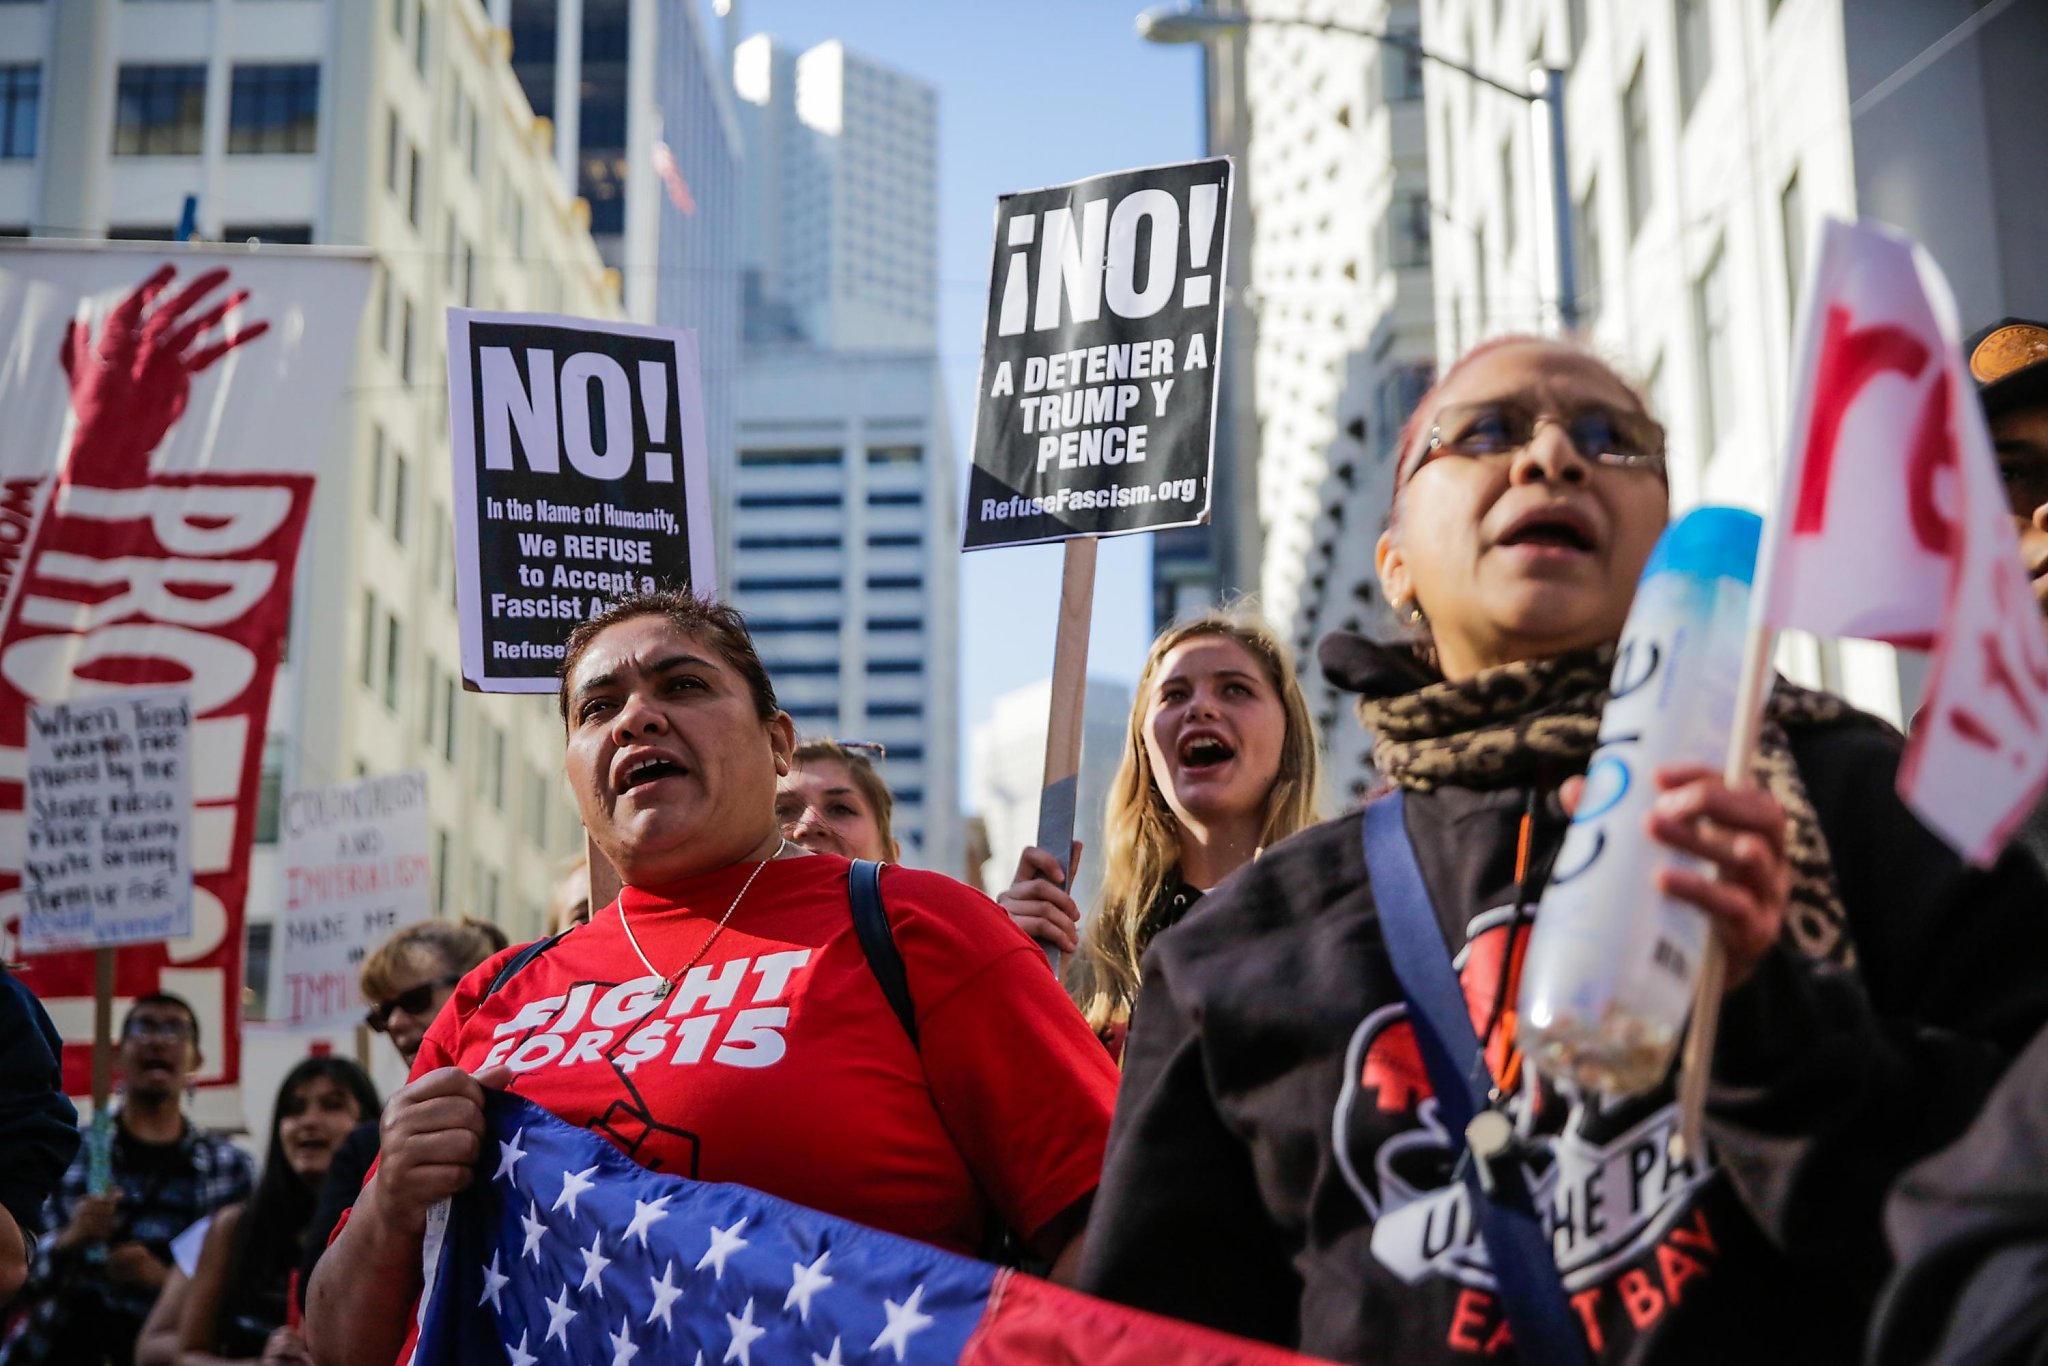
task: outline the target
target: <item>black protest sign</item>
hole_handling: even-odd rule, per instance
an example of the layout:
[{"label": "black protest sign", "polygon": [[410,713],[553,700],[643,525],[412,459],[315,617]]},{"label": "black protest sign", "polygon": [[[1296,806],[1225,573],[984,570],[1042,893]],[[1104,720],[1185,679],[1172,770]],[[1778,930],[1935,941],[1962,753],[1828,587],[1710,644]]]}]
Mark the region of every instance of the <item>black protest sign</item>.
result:
[{"label": "black protest sign", "polygon": [[969,549],[1195,525],[1207,519],[1232,165],[1221,158],[1113,174],[1000,198],[962,545]]},{"label": "black protest sign", "polygon": [[553,692],[564,641],[574,626],[621,596],[659,586],[687,586],[706,595],[716,588],[707,465],[694,333],[547,315],[499,314],[450,309],[448,347],[463,673],[466,686],[486,692]]}]

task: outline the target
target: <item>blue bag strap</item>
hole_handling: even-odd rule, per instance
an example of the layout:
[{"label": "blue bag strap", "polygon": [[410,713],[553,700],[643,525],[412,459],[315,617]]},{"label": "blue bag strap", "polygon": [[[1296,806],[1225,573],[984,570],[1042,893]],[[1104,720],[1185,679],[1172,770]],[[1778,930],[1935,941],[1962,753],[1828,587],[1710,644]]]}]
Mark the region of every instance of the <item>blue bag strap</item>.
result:
[{"label": "blue bag strap", "polygon": [[881,863],[868,860],[853,860],[849,869],[849,895],[856,932],[871,970],[915,1049],[919,1042],[914,1004],[909,990],[907,972],[887,917],[880,891]]},{"label": "blue bag strap", "polygon": [[525,945],[504,962],[479,999],[488,998],[556,943],[568,931],[563,931]]},{"label": "blue bag strap", "polygon": [[1518,1162],[1501,1162],[1491,1172],[1493,1192],[1486,1191],[1478,1164],[1464,1151],[1466,1126],[1487,1103],[1484,1066],[1477,1035],[1406,827],[1403,794],[1397,789],[1365,805],[1363,816],[1364,853],[1383,940],[1407,1002],[1411,1024],[1490,1261],[1520,1361],[1572,1365],[1589,1361],[1586,1345],[1565,1294],[1550,1241],[1535,1210]]}]

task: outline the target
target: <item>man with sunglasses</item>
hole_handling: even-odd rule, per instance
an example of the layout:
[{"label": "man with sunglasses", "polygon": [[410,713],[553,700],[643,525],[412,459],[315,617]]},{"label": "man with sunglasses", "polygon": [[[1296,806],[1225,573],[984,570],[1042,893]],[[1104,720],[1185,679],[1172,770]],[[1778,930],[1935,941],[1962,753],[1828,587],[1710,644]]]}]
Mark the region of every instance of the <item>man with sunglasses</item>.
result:
[{"label": "man with sunglasses", "polygon": [[[508,945],[503,932],[489,923],[467,920],[457,923],[431,920],[399,928],[366,957],[359,972],[361,991],[370,1004],[364,1019],[369,1028],[387,1035],[410,1069],[428,1028],[467,971]],[[351,1131],[334,1153],[305,1240],[306,1253],[298,1283],[301,1305],[304,1290],[336,1224],[355,1201],[380,1150],[379,1122],[373,1117]]]},{"label": "man with sunglasses", "polygon": [[175,996],[155,992],[136,999],[122,1023],[117,1045],[121,1088],[108,1157],[112,1181],[104,1191],[93,1189],[90,1144],[81,1145],[46,1213],[45,1225],[58,1231],[38,1247],[30,1294],[37,1300],[28,1327],[0,1353],[5,1366],[47,1361],[79,1366],[131,1362],[135,1339],[172,1265],[170,1242],[195,1221],[251,1194],[254,1172],[250,1158],[226,1139],[197,1127],[182,1111],[188,1085],[202,1063],[199,1022],[189,1003]]}]

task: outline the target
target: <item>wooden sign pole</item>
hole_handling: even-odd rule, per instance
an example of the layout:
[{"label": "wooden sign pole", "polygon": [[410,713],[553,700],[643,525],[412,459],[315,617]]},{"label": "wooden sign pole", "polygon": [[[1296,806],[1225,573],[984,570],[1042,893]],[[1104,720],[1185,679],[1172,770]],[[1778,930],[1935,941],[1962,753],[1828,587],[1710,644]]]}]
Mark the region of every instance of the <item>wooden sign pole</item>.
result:
[{"label": "wooden sign pole", "polygon": [[106,947],[95,950],[94,1028],[91,1085],[95,1116],[105,1114],[110,1104],[114,1055],[112,1022],[115,982],[116,948]]},{"label": "wooden sign pole", "polygon": [[[1051,684],[1046,753],[1035,845],[1056,859],[1071,891],[1073,835],[1076,817],[1086,678],[1098,545],[1096,537],[1082,536],[1065,541],[1061,595]],[[1048,960],[1057,975],[1061,956],[1057,949],[1048,949]]]}]

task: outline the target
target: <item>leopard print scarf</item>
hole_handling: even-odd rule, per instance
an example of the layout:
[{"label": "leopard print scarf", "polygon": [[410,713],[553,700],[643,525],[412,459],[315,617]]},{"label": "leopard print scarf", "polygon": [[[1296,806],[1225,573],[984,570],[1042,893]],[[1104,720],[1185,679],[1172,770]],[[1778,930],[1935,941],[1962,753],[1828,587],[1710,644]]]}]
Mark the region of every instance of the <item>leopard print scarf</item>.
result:
[{"label": "leopard print scarf", "polygon": [[[1372,762],[1387,781],[1420,792],[1447,785],[1484,789],[1521,785],[1558,772],[1581,773],[1594,750],[1614,659],[1613,645],[1491,668],[1458,683],[1435,679],[1390,695],[1364,697],[1358,702],[1360,717],[1373,737]],[[1788,729],[1806,726],[1878,723],[1839,699],[1778,680],[1769,699],[1754,768],[1756,780],[1787,812],[1787,856],[1793,879],[1786,926],[1792,943],[1811,959],[1842,964],[1853,962],[1853,948],[1827,843],[1789,748]]]}]

